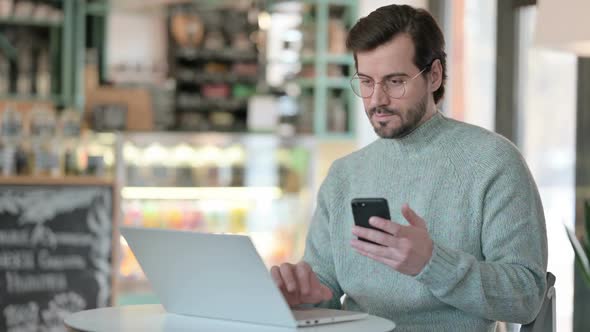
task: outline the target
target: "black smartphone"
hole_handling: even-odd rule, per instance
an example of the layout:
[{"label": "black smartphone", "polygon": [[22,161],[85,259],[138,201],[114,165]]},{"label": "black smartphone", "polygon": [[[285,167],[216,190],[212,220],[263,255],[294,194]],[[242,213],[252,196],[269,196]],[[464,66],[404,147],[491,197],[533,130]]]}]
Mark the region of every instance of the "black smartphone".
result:
[{"label": "black smartphone", "polygon": [[[391,220],[387,199],[383,198],[356,198],[351,201],[352,209],[355,225],[380,231],[383,231],[374,227],[369,224],[369,219],[374,216],[383,218],[389,220]],[[365,239],[359,237],[359,240],[379,245],[378,243]]]}]

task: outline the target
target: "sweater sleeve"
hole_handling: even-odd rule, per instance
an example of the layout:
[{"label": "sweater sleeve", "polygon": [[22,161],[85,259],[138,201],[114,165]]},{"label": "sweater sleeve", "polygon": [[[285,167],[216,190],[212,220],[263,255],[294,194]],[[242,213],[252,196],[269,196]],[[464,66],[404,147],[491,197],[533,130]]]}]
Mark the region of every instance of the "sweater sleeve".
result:
[{"label": "sweater sleeve", "polygon": [[484,200],[481,206],[482,225],[481,237],[483,260],[479,262],[475,256],[459,250],[435,243],[431,260],[415,278],[428,287],[438,299],[463,311],[487,319],[525,324],[534,320],[542,303],[546,285],[547,243],[544,215],[539,193],[522,157],[515,148],[507,150],[500,163],[485,177],[479,197]]},{"label": "sweater sleeve", "polygon": [[305,250],[303,260],[309,264],[318,277],[321,283],[327,286],[332,290],[333,296],[331,300],[320,303],[317,307],[341,309],[340,297],[344,294],[337,280],[333,258],[330,229],[329,201],[330,193],[333,189],[331,185],[334,181],[334,166],[332,166],[327,177],[321,186],[318,195],[317,204],[307,236]]}]

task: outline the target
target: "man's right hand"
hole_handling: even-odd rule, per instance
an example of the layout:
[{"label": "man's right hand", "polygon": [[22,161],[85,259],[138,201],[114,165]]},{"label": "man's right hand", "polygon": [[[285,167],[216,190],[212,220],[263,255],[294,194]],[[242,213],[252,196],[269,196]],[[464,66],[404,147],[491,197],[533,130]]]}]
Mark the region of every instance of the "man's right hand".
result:
[{"label": "man's right hand", "polygon": [[271,275],[290,307],[293,307],[302,304],[314,304],[331,299],[333,295],[331,290],[326,286],[321,284],[317,276],[306,262],[302,261],[294,265],[289,263],[284,263],[279,266],[273,266],[271,269]]}]

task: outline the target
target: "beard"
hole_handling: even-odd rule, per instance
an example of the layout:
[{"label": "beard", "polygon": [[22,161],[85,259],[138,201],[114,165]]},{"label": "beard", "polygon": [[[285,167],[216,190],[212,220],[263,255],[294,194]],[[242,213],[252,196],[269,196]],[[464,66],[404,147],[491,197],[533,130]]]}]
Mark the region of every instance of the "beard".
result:
[{"label": "beard", "polygon": [[[397,139],[405,137],[417,128],[420,122],[426,114],[427,96],[425,96],[415,105],[409,108],[406,112],[402,112],[398,109],[392,109],[385,107],[376,107],[369,110],[367,114],[376,134],[381,138],[390,139]],[[395,119],[389,119],[385,121],[373,120],[373,117],[375,113],[379,114],[394,115],[398,117],[400,122],[400,125],[396,127],[391,127],[388,125]]]}]

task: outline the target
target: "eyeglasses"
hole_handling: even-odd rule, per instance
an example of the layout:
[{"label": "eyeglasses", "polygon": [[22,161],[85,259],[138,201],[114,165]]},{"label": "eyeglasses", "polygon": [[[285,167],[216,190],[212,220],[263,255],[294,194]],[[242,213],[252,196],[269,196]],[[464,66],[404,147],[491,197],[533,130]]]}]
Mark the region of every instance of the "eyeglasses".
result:
[{"label": "eyeglasses", "polygon": [[406,84],[419,76],[431,66],[427,66],[414,76],[405,80],[397,76],[387,78],[380,82],[376,83],[373,79],[366,77],[359,77],[357,72],[350,82],[353,92],[358,96],[362,98],[368,98],[373,95],[376,84],[381,84],[383,91],[392,98],[398,99],[403,98],[406,92]]}]

